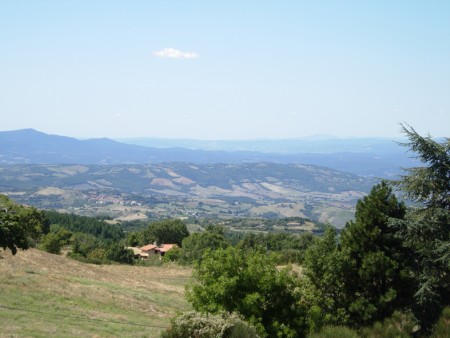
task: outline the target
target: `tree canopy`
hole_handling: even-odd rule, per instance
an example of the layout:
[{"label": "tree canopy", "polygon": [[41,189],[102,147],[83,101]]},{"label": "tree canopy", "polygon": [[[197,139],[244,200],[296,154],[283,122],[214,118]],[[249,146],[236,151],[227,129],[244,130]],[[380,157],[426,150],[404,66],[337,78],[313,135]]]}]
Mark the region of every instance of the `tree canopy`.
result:
[{"label": "tree canopy", "polygon": [[228,247],[229,244],[222,231],[212,227],[204,231],[199,233],[195,233],[183,239],[182,244],[181,256],[180,258],[183,262],[187,263],[191,263],[196,261],[202,258],[203,254],[208,250],[214,251],[220,248],[224,249]]},{"label": "tree canopy", "polygon": [[29,249],[29,238],[36,238],[44,231],[48,231],[48,224],[41,212],[32,207],[27,207],[16,204],[4,195],[0,195],[0,246],[4,249],[9,248],[14,256],[17,252],[17,249]]},{"label": "tree canopy", "polygon": [[188,288],[187,297],[192,303],[195,310],[203,312],[217,313],[221,311],[238,312],[245,319],[259,329],[259,333],[271,337],[294,337],[303,336],[305,328],[303,308],[299,301],[298,280],[289,269],[278,271],[273,259],[265,253],[256,250],[243,252],[232,247],[206,253],[194,272],[196,282]]},{"label": "tree canopy", "polygon": [[143,245],[155,242],[159,244],[176,244],[180,247],[184,238],[189,236],[186,224],[180,220],[176,219],[167,219],[165,220],[159,221],[151,223],[147,228],[142,231],[139,240],[139,244]]}]

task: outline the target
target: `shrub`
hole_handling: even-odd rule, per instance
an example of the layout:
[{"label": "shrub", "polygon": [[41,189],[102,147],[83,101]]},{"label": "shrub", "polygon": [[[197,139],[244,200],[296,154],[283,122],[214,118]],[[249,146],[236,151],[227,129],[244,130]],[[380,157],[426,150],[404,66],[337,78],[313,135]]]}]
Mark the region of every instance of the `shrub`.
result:
[{"label": "shrub", "polygon": [[179,261],[181,254],[181,249],[178,247],[176,246],[174,247],[168,251],[167,251],[163,257],[163,261],[166,262],[170,262]]},{"label": "shrub", "polygon": [[39,248],[44,251],[54,254],[60,254],[62,247],[69,244],[73,233],[65,229],[61,228],[54,232],[51,232],[43,236],[42,236]]},{"label": "shrub", "polygon": [[367,328],[362,331],[362,336],[369,338],[407,338],[411,337],[414,332],[418,327],[416,321],[411,313],[404,313],[396,311],[391,317],[387,318],[382,322],[376,322],[372,328]]},{"label": "shrub", "polygon": [[162,334],[162,338],[189,338],[193,337],[198,338],[254,338],[258,337],[254,328],[242,320],[235,314],[230,314],[223,312],[217,315],[207,314],[194,311],[191,311],[184,313],[172,320],[172,324],[170,328]]}]

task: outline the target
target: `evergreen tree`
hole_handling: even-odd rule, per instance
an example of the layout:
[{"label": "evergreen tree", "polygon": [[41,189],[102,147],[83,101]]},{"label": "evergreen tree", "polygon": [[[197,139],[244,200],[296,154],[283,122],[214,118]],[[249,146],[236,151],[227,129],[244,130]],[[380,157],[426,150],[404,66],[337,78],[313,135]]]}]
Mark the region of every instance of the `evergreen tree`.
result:
[{"label": "evergreen tree", "polygon": [[430,137],[422,137],[412,128],[408,126],[403,126],[403,131],[410,141],[403,144],[417,154],[418,159],[426,165],[413,168],[406,169],[406,174],[392,183],[402,190],[409,199],[415,203],[414,207],[410,208],[405,221],[393,222],[397,227],[403,230],[402,234],[406,244],[415,254],[412,262],[411,269],[418,284],[415,296],[416,304],[414,311],[425,329],[429,330],[441,312],[444,306],[450,305],[450,139],[446,138],[442,143],[437,142]]},{"label": "evergreen tree", "polygon": [[394,310],[404,305],[409,295],[410,283],[408,276],[408,270],[404,260],[406,253],[402,246],[402,240],[398,235],[398,229],[390,225],[389,219],[403,219],[406,211],[405,205],[397,200],[390,187],[384,182],[373,187],[369,195],[358,201],[355,213],[355,220],[348,222],[341,235],[341,258],[348,263],[344,275],[344,293],[349,301],[348,310],[351,318],[350,323],[357,326],[365,324],[370,324],[377,320],[381,320],[391,315]]},{"label": "evergreen tree", "polygon": [[369,324],[391,315],[394,310],[403,306],[408,298],[408,293],[411,281],[408,277],[408,270],[406,264],[402,261],[405,255],[401,239],[398,238],[398,231],[395,227],[391,227],[389,222],[390,218],[403,219],[406,209],[403,203],[399,202],[386,183],[382,182],[371,190],[370,194],[357,203],[354,221],[348,222],[342,232],[338,243],[335,232],[331,229],[327,230],[324,237],[307,251],[305,263],[305,272],[311,287],[306,293],[312,306],[310,312],[310,319],[313,327],[330,324],[337,325],[349,325],[357,327]]}]

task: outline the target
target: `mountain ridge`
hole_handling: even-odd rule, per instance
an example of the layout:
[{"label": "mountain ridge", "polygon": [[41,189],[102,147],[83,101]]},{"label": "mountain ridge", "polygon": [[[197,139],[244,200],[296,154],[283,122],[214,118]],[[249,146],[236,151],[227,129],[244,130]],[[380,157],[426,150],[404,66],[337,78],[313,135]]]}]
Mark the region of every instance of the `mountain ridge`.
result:
[{"label": "mountain ridge", "polygon": [[[201,164],[214,163],[247,163],[251,162],[298,163],[317,165],[364,176],[391,177],[401,173],[401,168],[413,166],[415,161],[409,158],[400,146],[395,152],[389,151],[384,151],[382,147],[375,152],[368,150],[364,152],[357,152],[347,149],[343,151],[327,153],[303,152],[295,153],[283,152],[275,153],[255,151],[213,150],[183,148],[179,147],[152,147],[123,143],[107,138],[98,138],[82,140],[65,136],[51,135],[32,129],[23,129],[12,131],[0,131],[0,164],[12,165],[17,164],[105,164],[109,165],[128,164],[142,164],[172,162],[185,162]],[[276,141],[261,141],[260,147],[277,150]],[[307,141],[320,147],[328,147],[321,141]],[[296,140],[290,140],[294,146]]]}]

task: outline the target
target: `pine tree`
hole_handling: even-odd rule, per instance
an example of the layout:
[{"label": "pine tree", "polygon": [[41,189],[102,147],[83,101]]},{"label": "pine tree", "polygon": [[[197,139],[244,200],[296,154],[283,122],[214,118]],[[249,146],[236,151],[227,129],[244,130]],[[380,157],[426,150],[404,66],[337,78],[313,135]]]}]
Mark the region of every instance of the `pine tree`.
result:
[{"label": "pine tree", "polygon": [[416,302],[415,313],[424,328],[429,329],[438,317],[443,307],[450,304],[450,139],[446,138],[444,142],[440,143],[433,140],[430,136],[422,137],[412,128],[408,126],[403,126],[403,131],[408,138],[409,142],[402,144],[415,153],[424,166],[406,169],[406,174],[393,183],[405,193],[406,197],[416,204],[410,209],[405,221],[395,223],[398,227],[403,228],[403,235],[406,245],[414,251],[415,255],[412,267],[412,271],[418,283],[415,295]]}]

